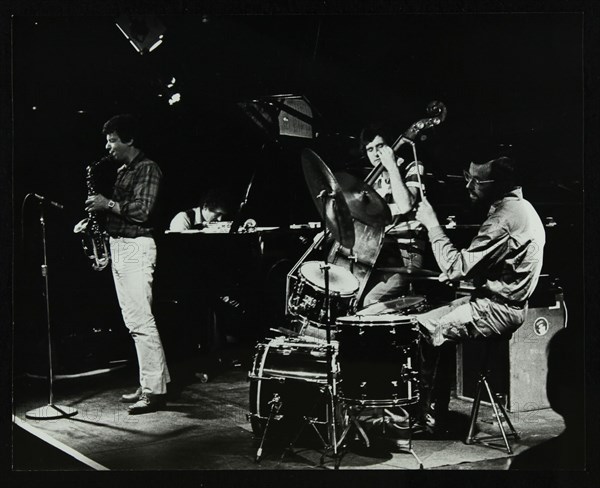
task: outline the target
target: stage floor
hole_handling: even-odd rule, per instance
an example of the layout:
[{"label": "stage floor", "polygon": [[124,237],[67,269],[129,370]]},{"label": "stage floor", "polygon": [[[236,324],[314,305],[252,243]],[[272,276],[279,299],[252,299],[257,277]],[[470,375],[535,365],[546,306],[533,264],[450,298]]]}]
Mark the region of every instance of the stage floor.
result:
[{"label": "stage floor", "polygon": [[[203,384],[195,373],[207,370],[197,359],[187,359],[171,365],[172,382],[166,408],[157,412],[130,417],[118,397],[135,390],[137,370],[133,364],[102,375],[56,380],[54,390],[54,404],[77,408],[78,414],[72,418],[53,420],[30,420],[25,417],[26,411],[48,404],[47,381],[26,375],[16,378],[13,392],[15,425],[25,429],[46,444],[50,444],[82,462],[78,465],[52,461],[47,452],[26,442],[13,442],[13,470],[74,470],[83,469],[138,470],[310,470],[334,469],[333,461],[327,456],[321,466],[319,446],[305,443],[296,447],[282,458],[283,449],[277,439],[267,439],[261,463],[254,462],[259,442],[254,435],[247,417],[249,405],[249,383],[247,376],[251,350],[247,349],[241,353],[241,365],[230,365],[230,357],[225,359],[226,368],[209,372],[209,381]],[[509,468],[511,458],[503,451],[479,445],[466,445],[462,442],[466,432],[471,402],[453,398],[450,405],[453,429],[447,440],[414,439],[413,446],[425,469],[458,470],[470,469],[501,470]],[[414,470],[419,468],[415,458],[408,452],[392,452],[379,445],[367,450],[361,443],[353,442],[341,462],[340,470]],[[515,454],[559,434],[564,428],[562,418],[549,409],[528,412],[515,412],[510,415],[515,427],[521,434],[521,441],[512,441]],[[498,433],[492,422],[491,408],[483,405],[478,426],[482,433]]]}]

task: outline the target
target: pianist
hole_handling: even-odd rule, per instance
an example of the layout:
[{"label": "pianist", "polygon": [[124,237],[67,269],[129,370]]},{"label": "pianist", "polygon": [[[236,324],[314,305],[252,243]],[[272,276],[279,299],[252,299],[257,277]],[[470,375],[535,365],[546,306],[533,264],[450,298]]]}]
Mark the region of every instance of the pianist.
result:
[{"label": "pianist", "polygon": [[220,222],[232,215],[232,211],[234,207],[232,195],[226,189],[220,188],[209,190],[200,202],[198,206],[178,213],[174,217],[170,223],[169,230],[173,232],[180,232],[193,229],[204,229],[208,224]]}]

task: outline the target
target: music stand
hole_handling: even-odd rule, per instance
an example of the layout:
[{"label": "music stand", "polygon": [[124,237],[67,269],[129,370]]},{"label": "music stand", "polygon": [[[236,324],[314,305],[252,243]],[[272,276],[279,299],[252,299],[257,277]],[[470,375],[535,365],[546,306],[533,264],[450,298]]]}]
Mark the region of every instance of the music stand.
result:
[{"label": "music stand", "polygon": [[40,224],[42,232],[43,262],[41,266],[41,273],[44,278],[46,314],[47,324],[48,346],[49,374],[49,400],[47,405],[26,412],[25,417],[29,419],[38,420],[46,420],[70,417],[75,415],[79,412],[71,407],[55,405],[53,395],[53,381],[54,377],[53,370],[52,341],[49,299],[49,287],[47,258],[46,227],[43,206],[44,202],[40,200]]}]

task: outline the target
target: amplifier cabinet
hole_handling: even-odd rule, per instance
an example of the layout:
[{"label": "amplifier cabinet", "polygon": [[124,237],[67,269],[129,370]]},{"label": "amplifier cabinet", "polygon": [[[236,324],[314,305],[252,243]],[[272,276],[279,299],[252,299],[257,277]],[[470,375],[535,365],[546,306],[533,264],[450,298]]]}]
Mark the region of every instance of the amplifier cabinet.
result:
[{"label": "amplifier cabinet", "polygon": [[[500,344],[494,355],[489,381],[493,391],[505,397],[507,410],[511,412],[530,411],[550,408],[546,393],[547,357],[547,346],[553,335],[566,325],[567,312],[562,292],[553,291],[553,304],[530,301],[530,307],[523,324],[513,335],[510,341]],[[468,341],[457,345],[456,378],[456,390],[458,398],[473,400],[485,345],[478,341]],[[484,394],[482,400],[486,400],[488,395]]]}]

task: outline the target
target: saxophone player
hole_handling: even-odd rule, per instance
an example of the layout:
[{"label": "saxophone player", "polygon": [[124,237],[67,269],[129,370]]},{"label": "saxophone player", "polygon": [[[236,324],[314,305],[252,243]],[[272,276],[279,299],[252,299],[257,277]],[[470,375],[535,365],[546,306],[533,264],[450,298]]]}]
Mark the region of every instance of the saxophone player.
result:
[{"label": "saxophone player", "polygon": [[116,291],[124,322],[134,341],[139,365],[139,386],[135,392],[121,396],[121,402],[132,404],[128,407],[129,414],[140,414],[159,410],[164,404],[170,377],[161,340],[151,308],[153,276],[156,260],[156,246],[153,237],[153,214],[162,177],[162,172],[157,164],[145,156],[139,146],[139,127],[135,118],[127,113],[111,117],[104,125],[102,131],[106,138],[106,147],[111,157],[121,164],[110,198],[100,194],[89,196],[85,203],[87,212],[103,212],[106,216],[106,230],[110,237],[111,265]]}]

